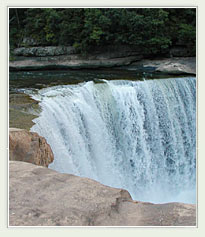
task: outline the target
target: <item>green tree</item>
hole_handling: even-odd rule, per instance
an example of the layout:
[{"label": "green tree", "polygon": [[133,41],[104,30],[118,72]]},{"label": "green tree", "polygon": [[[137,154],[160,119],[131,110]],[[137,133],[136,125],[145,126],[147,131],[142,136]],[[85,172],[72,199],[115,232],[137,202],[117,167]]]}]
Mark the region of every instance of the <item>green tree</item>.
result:
[{"label": "green tree", "polygon": [[22,45],[23,38],[27,37],[35,40],[40,45],[72,45],[82,53],[91,52],[97,48],[108,45],[130,45],[139,49],[144,56],[166,55],[169,51],[170,47],[177,45],[184,45],[193,56],[195,54],[196,34],[196,10],[191,8],[101,8],[23,8],[11,8],[9,16],[10,28],[9,27],[10,39],[10,44],[12,48]]}]

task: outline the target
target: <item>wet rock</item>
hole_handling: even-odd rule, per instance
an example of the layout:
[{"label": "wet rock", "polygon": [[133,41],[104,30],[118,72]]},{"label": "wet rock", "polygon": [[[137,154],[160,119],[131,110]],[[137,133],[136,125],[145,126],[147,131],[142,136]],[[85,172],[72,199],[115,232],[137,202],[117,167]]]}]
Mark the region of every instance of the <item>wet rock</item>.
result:
[{"label": "wet rock", "polygon": [[34,122],[32,120],[36,118],[40,111],[40,109],[38,105],[38,102],[34,100],[29,96],[24,93],[10,93],[9,96],[9,127],[14,127],[29,130],[34,124]]}]

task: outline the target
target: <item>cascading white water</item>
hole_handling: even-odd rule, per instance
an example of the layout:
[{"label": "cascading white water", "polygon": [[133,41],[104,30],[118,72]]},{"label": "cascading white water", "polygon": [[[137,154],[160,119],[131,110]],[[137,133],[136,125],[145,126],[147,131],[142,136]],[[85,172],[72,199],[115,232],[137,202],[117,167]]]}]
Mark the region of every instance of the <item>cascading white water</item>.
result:
[{"label": "cascading white water", "polygon": [[195,203],[196,195],[196,117],[196,82],[194,77],[181,78],[163,79],[140,81],[130,81],[126,80],[110,81],[105,80],[101,83],[88,82],[83,84],[52,87],[40,90],[31,96],[36,100],[40,100],[42,111],[39,117],[33,121],[37,124],[30,129],[45,137],[53,150],[55,159],[50,168],[66,173],[70,173],[94,179],[106,185],[127,189],[135,200],[147,201],[158,203],[177,201],[191,203]]}]

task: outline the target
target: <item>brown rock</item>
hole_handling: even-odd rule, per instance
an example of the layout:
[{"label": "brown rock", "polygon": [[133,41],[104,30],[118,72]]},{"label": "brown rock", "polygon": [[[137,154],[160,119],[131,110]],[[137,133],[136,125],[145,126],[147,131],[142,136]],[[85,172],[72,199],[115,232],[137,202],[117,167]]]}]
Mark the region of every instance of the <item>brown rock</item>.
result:
[{"label": "brown rock", "polygon": [[36,133],[30,132],[26,130],[13,128],[10,128],[9,133],[9,159],[11,160],[22,161],[32,163],[34,164],[48,167],[48,165],[52,162],[54,158],[53,153],[49,145],[44,138],[40,136]]},{"label": "brown rock", "polygon": [[196,225],[196,218],[195,205],[178,203],[159,204],[155,204],[133,201],[126,190],[108,187],[88,178],[83,178],[68,174],[61,174],[53,170],[43,167],[23,162],[15,161],[10,161],[9,196],[9,222],[10,226],[192,226]]}]

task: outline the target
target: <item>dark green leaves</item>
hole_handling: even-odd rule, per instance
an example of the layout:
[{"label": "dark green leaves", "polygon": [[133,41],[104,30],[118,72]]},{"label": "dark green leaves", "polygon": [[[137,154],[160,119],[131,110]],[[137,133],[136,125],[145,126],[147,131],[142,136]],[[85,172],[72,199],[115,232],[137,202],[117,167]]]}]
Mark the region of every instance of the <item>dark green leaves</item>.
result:
[{"label": "dark green leaves", "polygon": [[37,45],[72,45],[84,54],[98,47],[108,45],[132,45],[140,48],[143,55],[162,55],[167,53],[172,45],[182,45],[194,53],[195,52],[196,32],[196,10],[189,8],[99,8],[39,8],[17,9],[11,8],[9,16],[10,28],[10,47],[19,47],[22,43],[24,38],[31,38],[35,41]]}]

